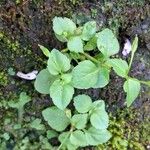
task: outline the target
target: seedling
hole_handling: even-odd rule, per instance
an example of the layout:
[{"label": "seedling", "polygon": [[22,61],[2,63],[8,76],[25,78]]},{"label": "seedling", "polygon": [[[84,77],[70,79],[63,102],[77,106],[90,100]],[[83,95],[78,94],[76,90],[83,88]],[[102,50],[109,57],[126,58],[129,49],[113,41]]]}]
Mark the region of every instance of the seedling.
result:
[{"label": "seedling", "polygon": [[[38,75],[35,82],[35,87],[38,92],[45,94],[50,94],[53,102],[57,107],[61,109],[65,109],[70,102],[73,96],[74,92],[74,88],[80,89],[97,88],[102,88],[106,86],[109,82],[109,75],[112,67],[116,74],[126,80],[123,87],[127,95],[126,98],[127,106],[130,106],[137,97],[139,95],[141,84],[142,83],[150,86],[150,82],[143,81],[133,78],[128,75],[131,67],[134,56],[138,46],[138,37],[136,36],[132,44],[132,48],[131,59],[129,64],[124,60],[120,58],[112,58],[112,56],[118,53],[120,48],[118,40],[110,29],[106,28],[99,32],[97,32],[96,23],[95,21],[91,21],[86,23],[82,26],[77,27],[75,23],[71,20],[67,18],[55,17],[53,20],[53,29],[58,40],[62,42],[67,43],[67,48],[60,50],[54,49],[50,52],[48,49],[43,46],[39,45],[45,55],[48,57],[47,68],[41,71]],[[79,63],[76,65],[70,65],[73,59]],[[94,56],[89,55],[94,51]]]},{"label": "seedling", "polygon": [[[103,100],[98,100],[92,103],[92,102],[91,98],[87,95],[82,94],[84,95],[79,95],[74,98],[74,104],[75,110],[73,114],[71,114],[71,110],[68,109],[64,111],[61,110],[55,106],[50,107],[43,110],[42,114],[44,118],[48,123],[50,127],[57,131],[62,132],[59,136],[58,138],[61,143],[61,144],[58,149],[62,148],[66,149],[65,148],[73,150],[78,148],[79,147],[84,147],[89,145],[93,145],[93,146],[104,143],[110,139],[111,135],[109,131],[107,129],[109,122],[108,114],[105,110],[105,104]],[[71,127],[69,131],[65,131],[67,127]]]}]

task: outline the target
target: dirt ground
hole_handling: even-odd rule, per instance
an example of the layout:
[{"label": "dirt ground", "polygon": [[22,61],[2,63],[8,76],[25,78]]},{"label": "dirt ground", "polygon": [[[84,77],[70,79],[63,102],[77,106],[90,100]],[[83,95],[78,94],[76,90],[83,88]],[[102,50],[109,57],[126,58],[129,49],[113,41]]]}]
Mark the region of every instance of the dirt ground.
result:
[{"label": "dirt ground", "polygon": [[[37,131],[25,127],[28,122],[34,118],[41,117],[41,111],[52,103],[49,96],[42,95],[36,92],[33,85],[34,81],[28,81],[17,78],[15,74],[18,71],[22,71],[26,73],[35,70],[39,71],[46,66],[46,59],[38,47],[38,43],[50,49],[54,48],[63,48],[63,44],[58,41],[57,40],[52,30],[52,18],[55,16],[65,16],[71,18],[78,24],[82,24],[89,20],[96,20],[98,27],[100,30],[105,27],[108,27],[114,31],[117,35],[122,49],[125,38],[132,40],[137,34],[139,38],[139,47],[134,59],[130,75],[143,80],[150,80],[150,5],[148,0],[130,0],[113,0],[109,1],[97,0],[86,0],[88,1],[77,0],[0,0],[0,121],[0,148],[9,150],[14,149],[19,149],[20,143],[23,144],[25,138],[28,137],[27,148],[33,150],[44,149],[37,144],[39,135],[45,136],[45,132],[35,132]],[[125,104],[125,94],[122,87],[124,81],[113,73],[112,72],[110,84],[103,89],[76,90],[76,93],[84,93],[89,95],[94,99],[102,99],[106,101],[108,111],[109,111],[111,120],[109,128],[114,135],[109,142],[96,148],[88,148],[86,149],[113,150],[145,150],[150,149],[150,88],[143,85],[139,96],[130,108],[127,108]],[[12,126],[16,121],[17,114],[14,110],[8,107],[7,103],[11,100],[17,99],[22,90],[32,97],[32,101],[26,105],[24,119],[24,130],[20,131],[20,136],[16,138],[14,135],[17,131],[12,132],[11,128],[5,128],[5,122],[9,119]],[[10,138],[7,140],[3,138],[5,132],[10,133]],[[52,145],[60,144],[54,139]],[[119,56],[127,60],[130,58],[128,57],[124,58],[120,52]]]}]

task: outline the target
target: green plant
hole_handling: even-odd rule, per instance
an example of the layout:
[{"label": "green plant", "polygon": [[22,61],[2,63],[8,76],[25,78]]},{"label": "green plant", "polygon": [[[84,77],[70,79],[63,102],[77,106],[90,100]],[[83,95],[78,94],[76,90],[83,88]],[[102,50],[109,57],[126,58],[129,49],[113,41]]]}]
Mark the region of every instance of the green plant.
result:
[{"label": "green plant", "polygon": [[[106,129],[108,126],[108,116],[104,109],[104,101],[97,101],[92,103],[90,98],[87,96],[80,96],[74,98],[74,105],[76,109],[75,113],[72,117],[70,110],[66,109],[73,97],[74,93],[74,88],[81,89],[98,88],[102,88],[106,86],[109,82],[109,75],[112,68],[117,75],[125,79],[125,84],[124,82],[123,88],[127,95],[126,98],[127,106],[130,106],[137,97],[139,95],[141,83],[145,84],[150,86],[150,81],[141,81],[129,76],[129,72],[131,67],[135,52],[136,52],[138,44],[138,37],[136,36],[132,44],[132,51],[131,58],[128,64],[124,59],[111,57],[118,53],[120,48],[119,43],[117,39],[111,30],[107,28],[97,33],[96,25],[96,21],[91,21],[86,23],[82,26],[77,27],[75,23],[71,20],[67,18],[55,17],[53,20],[53,29],[58,40],[64,43],[67,43],[67,48],[60,50],[54,49],[50,52],[48,49],[41,45],[39,45],[40,49],[43,51],[44,55],[48,57],[47,65],[46,69],[41,70],[36,79],[34,86],[37,91],[43,94],[49,94],[53,102],[57,107],[48,108],[42,112],[44,118],[52,128],[58,131],[64,131],[71,123],[71,127],[70,131],[64,132],[59,136],[59,140],[61,143],[60,147],[65,146],[70,148],[67,149],[76,149],[78,146],[95,145],[105,142],[110,138],[110,134]],[[90,110],[94,107],[95,105],[95,110]],[[104,111],[99,111],[98,107]],[[104,140],[103,142],[94,140],[100,140]],[[96,113],[94,115],[90,114],[94,112]],[[75,126],[73,121],[77,122]],[[105,140],[105,133],[107,138]],[[75,100],[79,98],[80,100]],[[105,131],[103,134],[103,130]],[[87,137],[89,138],[87,141]]]},{"label": "green plant", "polygon": [[12,100],[8,102],[8,106],[14,108],[18,110],[18,123],[21,124],[22,122],[24,110],[24,105],[30,101],[32,99],[24,92],[20,93],[19,101],[17,102],[16,102]]},{"label": "green plant", "polygon": [[[67,109],[64,111],[54,106],[47,108],[43,110],[42,114],[44,118],[48,123],[50,127],[57,131],[62,132],[61,134],[60,134],[58,138],[61,143],[61,144],[58,149],[64,149],[66,148],[70,150],[77,149],[78,147],[82,147],[90,145],[96,145],[104,143],[110,139],[111,135],[109,131],[107,129],[109,122],[108,115],[106,111],[105,110],[105,105],[103,100],[99,100],[92,103],[92,101],[90,97],[86,95],[82,94],[84,95],[79,95],[74,98],[74,104],[75,110],[73,114],[71,114],[71,110]],[[62,133],[69,125],[70,130],[68,131],[63,132]]]},{"label": "green plant", "polygon": [[[124,60],[120,58],[112,58],[112,56],[118,53],[120,48],[119,43],[117,39],[111,30],[107,28],[97,33],[96,25],[96,21],[91,21],[86,23],[81,27],[77,27],[76,24],[67,18],[55,17],[53,20],[53,29],[58,40],[62,42],[67,43],[67,48],[60,51],[53,49],[51,52],[46,48],[40,45],[39,45],[45,55],[49,58],[47,64],[47,68],[41,71],[37,77],[35,83],[35,87],[38,92],[45,94],[50,94],[53,101],[56,106],[61,109],[65,109],[70,102],[73,96],[74,92],[74,88],[80,89],[97,88],[101,88],[105,86],[109,83],[109,75],[112,67],[117,75],[126,79],[123,88],[127,94],[126,100],[129,107],[137,97],[140,91],[140,83],[150,85],[150,82],[143,81],[133,78],[128,75],[131,67],[134,55],[137,49],[138,43],[138,37],[136,36],[132,44],[132,50],[131,59],[129,64]],[[78,63],[74,68],[74,64],[71,65],[71,61],[74,59]],[[92,56],[90,55],[93,51],[97,55]]]}]

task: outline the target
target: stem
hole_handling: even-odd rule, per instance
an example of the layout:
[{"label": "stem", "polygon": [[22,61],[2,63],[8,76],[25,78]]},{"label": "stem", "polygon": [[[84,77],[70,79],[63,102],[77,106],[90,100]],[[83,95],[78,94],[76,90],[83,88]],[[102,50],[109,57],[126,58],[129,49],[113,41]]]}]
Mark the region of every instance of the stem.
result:
[{"label": "stem", "polygon": [[139,82],[148,86],[150,86],[150,81],[143,81],[139,80]]},{"label": "stem", "polygon": [[23,117],[24,109],[23,108],[19,108],[18,111],[18,123],[22,124]]},{"label": "stem", "polygon": [[128,72],[129,72],[133,61],[134,55],[133,51],[131,54],[131,57],[129,65]]},{"label": "stem", "polygon": [[82,53],[85,57],[92,61],[96,63],[98,63],[100,62],[93,57],[86,53]]},{"label": "stem", "polygon": [[61,144],[58,148],[57,150],[61,150],[60,149],[63,145],[67,139],[71,132],[72,131],[70,131],[65,138]]}]

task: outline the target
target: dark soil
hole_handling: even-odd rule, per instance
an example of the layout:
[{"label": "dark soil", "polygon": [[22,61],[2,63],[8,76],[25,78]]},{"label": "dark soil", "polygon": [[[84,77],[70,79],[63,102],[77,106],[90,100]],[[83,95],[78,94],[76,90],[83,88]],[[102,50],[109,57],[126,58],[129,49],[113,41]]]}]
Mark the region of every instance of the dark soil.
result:
[{"label": "dark soil", "polygon": [[[96,19],[99,29],[106,27],[111,28],[118,36],[118,37],[122,47],[126,37],[132,41],[136,34],[139,36],[140,41],[138,50],[134,59],[131,72],[131,76],[144,80],[150,80],[150,5],[148,1],[141,0],[141,1],[134,0],[130,2],[122,0],[113,0],[109,2],[105,2],[96,0],[90,0],[87,2],[77,0],[75,4],[68,0],[26,0],[22,1],[18,4],[16,4],[15,0],[1,0],[0,3],[0,103],[17,98],[20,92],[25,91],[32,97],[32,102],[26,106],[26,112],[25,116],[32,117],[40,117],[42,110],[51,104],[49,96],[38,94],[34,89],[33,82],[19,79],[15,75],[11,77],[8,73],[8,69],[12,67],[15,72],[19,71],[28,72],[36,69],[39,71],[46,66],[46,59],[43,55],[38,47],[38,43],[50,49],[55,48],[59,49],[65,46],[56,39],[52,30],[52,18],[55,16],[64,16],[72,18],[79,24],[82,24],[88,20]],[[111,80],[108,86],[103,89],[93,89],[77,91],[75,93],[84,93],[90,95],[94,100],[101,99],[105,100],[110,113],[117,117],[118,113],[117,109],[126,111],[125,98],[125,94],[122,87],[124,81],[113,73],[111,75]],[[129,124],[138,128],[134,123],[142,124],[145,120],[149,119],[150,97],[150,89],[143,85],[141,91],[141,93],[130,109],[139,114],[141,114],[131,122]],[[9,109],[5,109],[3,104],[0,110],[0,118],[2,121],[0,124],[2,130],[5,117],[13,116],[14,111]],[[145,150],[149,142],[141,140]],[[118,56],[122,57],[121,52]],[[0,131],[0,134],[4,132],[6,131]],[[128,57],[123,59],[129,60]]]}]

